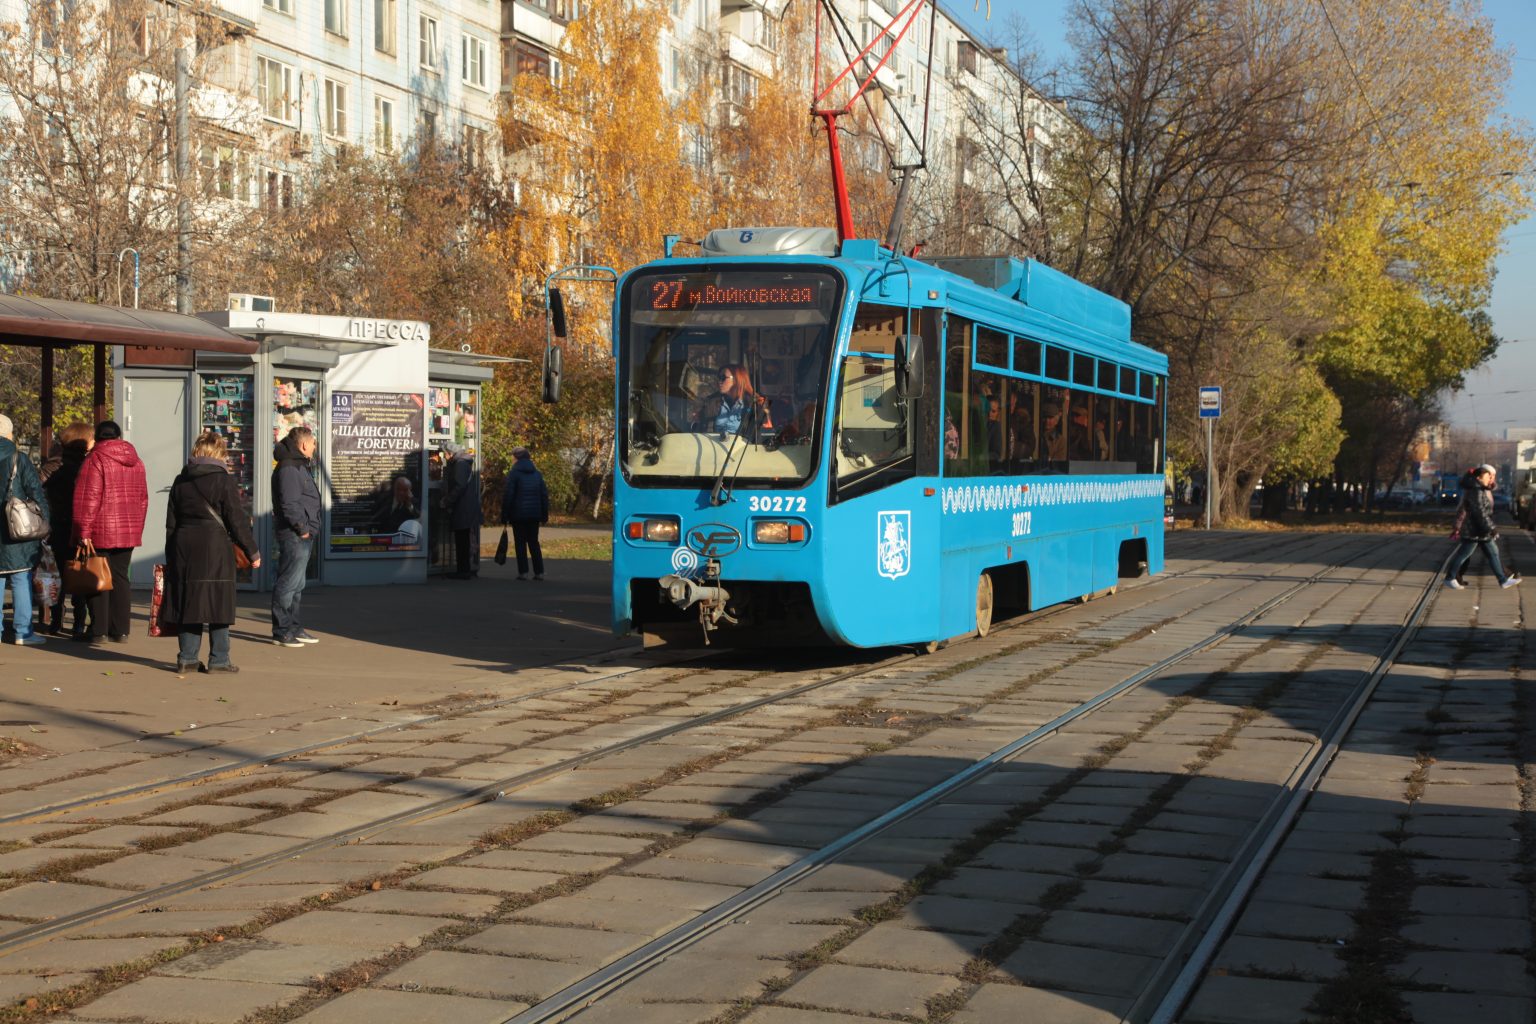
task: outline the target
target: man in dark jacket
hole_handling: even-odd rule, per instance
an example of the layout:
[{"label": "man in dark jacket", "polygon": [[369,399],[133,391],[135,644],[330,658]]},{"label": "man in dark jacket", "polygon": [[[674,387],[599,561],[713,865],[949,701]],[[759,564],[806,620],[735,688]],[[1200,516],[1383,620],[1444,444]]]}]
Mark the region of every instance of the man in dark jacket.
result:
[{"label": "man in dark jacket", "polygon": [[[0,514],[0,602],[3,602],[5,588],[10,587],[12,600],[14,644],[22,646],[40,646],[47,641],[33,630],[33,592],[32,577],[40,557],[42,543],[41,539],[13,541],[6,531],[5,518]],[[48,517],[49,509],[36,469],[31,461],[14,443],[12,420],[0,414],[0,507],[13,494],[37,501],[44,517]]]},{"label": "man in dark jacket", "polygon": [[514,464],[509,472],[502,500],[502,522],[511,525],[515,543],[519,580],[526,580],[531,556],[534,580],[544,580],[544,566],[539,537],[539,525],[548,522],[549,506],[548,490],[544,478],[532,463],[530,451],[523,446],[513,449]]},{"label": "man in dark jacket", "polygon": [[449,516],[449,524],[454,533],[456,564],[456,571],[449,576],[454,579],[470,579],[474,575],[471,562],[471,535],[482,523],[480,479],[474,465],[473,457],[464,446],[450,442],[444,449],[451,457],[444,470],[445,490],[440,502],[441,507]]},{"label": "man in dark jacket", "polygon": [[1521,581],[1520,577],[1504,573],[1496,545],[1498,534],[1493,522],[1492,490],[1495,484],[1496,470],[1492,465],[1485,464],[1472,471],[1461,482],[1462,502],[1458,517],[1460,523],[1458,537],[1460,543],[1447,568],[1445,586],[1451,589],[1464,589],[1465,585],[1458,579],[1458,574],[1472,555],[1474,549],[1481,548],[1501,587],[1506,589],[1518,585]]},{"label": "man in dark jacket", "polygon": [[274,447],[275,466],[272,477],[272,513],[278,548],[278,567],[272,595],[271,611],[273,643],[293,648],[320,641],[303,630],[301,622],[301,598],[313,545],[321,530],[321,499],[311,471],[311,461],[317,448],[314,434],[307,426],[293,427]]}]

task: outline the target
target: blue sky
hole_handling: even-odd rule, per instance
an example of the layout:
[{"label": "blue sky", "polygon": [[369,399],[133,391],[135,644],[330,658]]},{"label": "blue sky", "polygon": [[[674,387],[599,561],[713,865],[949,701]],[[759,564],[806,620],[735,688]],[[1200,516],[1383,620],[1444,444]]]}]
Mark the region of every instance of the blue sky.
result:
[{"label": "blue sky", "polygon": [[[1469,375],[1465,391],[1446,402],[1448,418],[1454,427],[1476,429],[1499,436],[1507,426],[1536,426],[1536,217],[1531,217],[1506,231],[1490,308],[1496,332],[1505,340],[1494,360]],[[1004,43],[1012,40],[1011,20],[1020,19],[1026,24],[1046,60],[1067,52],[1064,18],[1068,0],[992,0],[987,20],[988,0],[979,0],[979,9],[963,0],[957,3],[941,2],[946,11],[984,38]],[[1514,57],[1504,105],[1505,113],[1536,128],[1536,3],[1531,0],[1483,0],[1483,13],[1492,19],[1499,44]],[[1536,167],[1524,168],[1536,192]]]}]

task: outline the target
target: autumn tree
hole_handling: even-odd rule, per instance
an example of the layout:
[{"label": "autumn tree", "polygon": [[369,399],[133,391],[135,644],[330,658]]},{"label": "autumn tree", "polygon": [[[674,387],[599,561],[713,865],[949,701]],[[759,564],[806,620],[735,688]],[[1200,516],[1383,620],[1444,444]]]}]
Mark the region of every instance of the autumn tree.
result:
[{"label": "autumn tree", "polygon": [[[41,296],[95,302],[133,302],[133,251],[137,253],[145,306],[171,306],[177,257],[177,201],[185,194],[192,206],[196,296],[199,308],[220,307],[229,284],[212,255],[240,247],[252,223],[236,192],[249,181],[250,167],[238,154],[250,151],[258,115],[251,101],[221,81],[216,71],[227,39],[223,24],[205,4],[172,6],[141,0],[67,5],[59,0],[34,0],[25,5],[26,22],[0,24],[0,230],[0,288]],[[17,414],[23,434],[35,431],[39,349],[0,347],[0,402]],[[58,355],[56,405],[60,419],[86,417],[90,410],[90,354],[88,349],[63,349]],[[180,181],[175,164],[174,65],[177,50],[189,53],[192,177]]]}]

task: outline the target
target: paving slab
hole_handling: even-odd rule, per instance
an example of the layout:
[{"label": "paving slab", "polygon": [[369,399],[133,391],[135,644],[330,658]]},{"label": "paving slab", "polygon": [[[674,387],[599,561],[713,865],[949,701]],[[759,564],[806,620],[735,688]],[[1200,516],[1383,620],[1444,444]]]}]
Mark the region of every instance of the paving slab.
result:
[{"label": "paving slab", "polygon": [[280,923],[264,930],[261,937],[269,941],[295,944],[344,946],[361,949],[384,951],[400,946],[415,948],[424,937],[453,922],[448,919],[390,914],[365,915],[326,910],[307,913]]},{"label": "paving slab", "polygon": [[562,881],[569,876],[548,872],[501,870],[492,868],[451,866],[436,868],[412,877],[406,884],[411,888],[446,888],[510,894],[525,894]]},{"label": "paving slab", "polygon": [[892,924],[875,926],[836,955],[837,962],[860,966],[901,969],[931,973],[958,974],[986,943],[986,937],[914,930]]},{"label": "paving slab", "polygon": [[581,965],[588,970],[603,965],[645,944],[651,936],[611,930],[603,931],[528,923],[494,925],[476,934],[459,939],[455,946],[459,949],[497,954],[507,957],[528,957]]},{"label": "paving slab", "polygon": [[1130,1004],[1129,1000],[1109,996],[1062,992],[1019,985],[986,984],[980,987],[957,1013],[950,1018],[951,1024],[996,1024],[1006,1021],[1058,1024],[1118,1024]]},{"label": "paving slab", "polygon": [[73,884],[62,882],[30,882],[0,892],[0,916],[33,921],[47,921],[71,914],[96,908],[134,894],[131,890]]},{"label": "paving slab", "polygon": [[852,1013],[902,1015],[927,1019],[927,1003],[960,987],[960,981],[951,977],[842,965],[830,965],[816,968],[777,995],[777,999],[783,1002]]},{"label": "paving slab", "polygon": [[587,967],[553,961],[441,950],[433,950],[378,979],[378,986],[387,988],[439,990],[461,995],[517,999],[528,1003],[546,997],[587,975]]},{"label": "paving slab", "polygon": [[260,912],[254,909],[242,910],[160,911],[146,910],[91,925],[71,934],[79,937],[100,938],[161,935],[168,936],[184,936],[207,932],[220,932],[256,919]]},{"label": "paving slab", "polygon": [[787,978],[791,972],[788,965],[772,961],[743,958],[720,960],[703,953],[688,952],[671,958],[623,986],[616,994],[616,1002],[632,1005],[656,1001],[681,1002],[731,1003],[762,996],[766,982]]},{"label": "paving slab", "polygon": [[1299,975],[1301,980],[1329,980],[1343,973],[1346,965],[1338,959],[1338,952],[1345,947],[1335,945],[1294,940],[1235,935],[1224,943],[1213,963],[1214,968],[1235,974]]},{"label": "paving slab", "polygon": [[419,994],[372,989],[347,993],[296,1019],[295,1024],[430,1024],[501,1024],[527,1006],[520,1003],[451,995]]},{"label": "paving slab", "polygon": [[1181,1019],[1184,1024],[1269,1024],[1307,1020],[1306,1010],[1321,988],[1317,983],[1208,975],[1202,982]]},{"label": "paving slab", "polygon": [[490,914],[501,904],[501,898],[495,895],[394,889],[387,889],[376,892],[371,892],[335,905],[336,911],[414,915],[438,918],[476,918]]},{"label": "paving slab", "polygon": [[306,990],[299,987],[220,980],[152,976],[107,993],[77,1011],[77,1015],[93,1020],[150,1020],[164,1024],[232,1024],[257,1011],[282,1006],[303,996]]},{"label": "paving slab", "polygon": [[371,951],[350,946],[290,945],[257,939],[210,944],[156,971],[156,975],[287,985],[305,985],[372,956]]},{"label": "paving slab", "polygon": [[999,978],[1014,980],[1037,987],[1123,997],[1137,994],[1159,965],[1161,958],[1035,941],[1025,941],[997,968]]},{"label": "paving slab", "polygon": [[213,859],[181,856],[176,853],[142,853],[127,856],[106,864],[75,873],[74,877],[104,885],[128,888],[146,889],[182,881],[223,869],[227,862]]},{"label": "paving slab", "polygon": [[1408,954],[1390,970],[1393,976],[1417,987],[1441,986],[1463,992],[1508,995],[1528,998],[1536,994],[1536,984],[1527,972],[1524,956],[1515,954],[1437,950],[1433,952],[1417,952]]},{"label": "paving slab", "polygon": [[1483,993],[1447,993],[1405,992],[1401,996],[1417,1024],[1466,1024],[1471,1021],[1480,1024],[1528,1024],[1536,1010],[1536,1002],[1527,997],[1514,997]]},{"label": "paving slab", "polygon": [[642,1005],[614,1002],[602,1002],[568,1019],[574,1024],[705,1024],[718,1019],[732,1007],[722,1004],[708,1004],[664,1002]]}]

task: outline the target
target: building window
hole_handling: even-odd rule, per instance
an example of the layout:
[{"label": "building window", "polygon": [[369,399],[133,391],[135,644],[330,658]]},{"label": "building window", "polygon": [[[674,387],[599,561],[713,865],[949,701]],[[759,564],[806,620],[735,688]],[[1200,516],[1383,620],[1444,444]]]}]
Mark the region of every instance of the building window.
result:
[{"label": "building window", "polygon": [[962,40],[957,43],[957,63],[959,70],[975,75],[978,74],[979,62],[978,58],[979,52],[978,47],[973,43],[967,40]]},{"label": "building window", "polygon": [[374,46],[377,51],[393,55],[396,51],[396,0],[374,0]]},{"label": "building window", "polygon": [[681,91],[684,86],[684,57],[680,50],[673,48],[670,54],[671,58],[670,65],[670,87],[676,91]]},{"label": "building window", "polygon": [[462,38],[461,54],[462,62],[462,79],[464,83],[483,89],[486,85],[488,45],[484,40],[465,34]]},{"label": "building window", "polygon": [[537,75],[547,79],[551,78],[551,60],[548,54],[541,50],[530,47],[519,45],[516,52],[516,70],[519,75]]},{"label": "building window", "polygon": [[763,12],[758,15],[761,27],[760,38],[760,43],[763,47],[772,51],[778,51],[779,41],[780,24],[778,20]]},{"label": "building window", "polygon": [[740,106],[745,106],[751,103],[756,91],[756,80],[746,69],[738,65],[728,63],[723,66],[723,95],[727,102]]},{"label": "building window", "polygon": [[432,110],[423,110],[421,114],[421,148],[426,149],[435,145],[436,139],[437,113]]},{"label": "building window", "polygon": [[265,208],[270,211],[291,209],[294,204],[293,176],[287,172],[269,169],[265,174],[265,186],[262,201]]},{"label": "building window", "polygon": [[375,145],[378,150],[385,152],[392,151],[394,146],[393,115],[393,102],[376,96],[374,102],[375,118],[374,133]]},{"label": "building window", "polygon": [[297,76],[293,67],[267,57],[257,57],[257,85],[258,101],[265,117],[290,124],[295,122],[298,103]]},{"label": "building window", "polygon": [[326,31],[345,38],[348,34],[347,15],[347,0],[325,0],[324,13],[324,26]]},{"label": "building window", "polygon": [[327,135],[333,138],[346,139],[348,124],[348,91],[346,85],[328,79],[324,81],[325,95],[325,130]]},{"label": "building window", "polygon": [[436,19],[422,14],[419,18],[419,63],[422,68],[436,73],[440,66],[440,48],[438,23]]},{"label": "building window", "polygon": [[462,159],[467,167],[474,168],[483,167],[485,159],[487,131],[471,125],[464,125],[463,133]]},{"label": "building window", "polygon": [[204,141],[200,146],[199,165],[203,194],[209,198],[216,197],[248,203],[250,190],[250,170],[247,156],[230,145]]},{"label": "building window", "polygon": [[287,15],[292,15],[292,0],[263,0],[263,8]]}]

